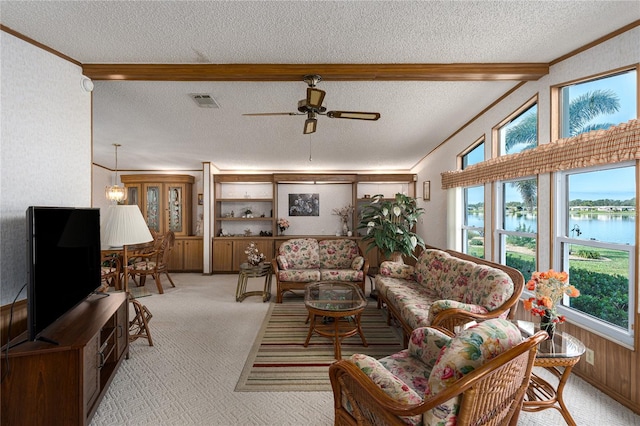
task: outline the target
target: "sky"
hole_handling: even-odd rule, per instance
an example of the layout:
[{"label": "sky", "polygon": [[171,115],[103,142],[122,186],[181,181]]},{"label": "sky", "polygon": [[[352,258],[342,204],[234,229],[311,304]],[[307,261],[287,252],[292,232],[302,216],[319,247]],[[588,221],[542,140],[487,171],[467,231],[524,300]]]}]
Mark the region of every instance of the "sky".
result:
[{"label": "sky", "polygon": [[[581,191],[570,191],[570,199],[577,199],[594,200],[607,198],[624,200],[635,197],[636,190],[635,185],[635,170],[632,166],[620,169],[571,175],[570,182],[571,187],[581,189]],[[593,122],[608,122],[616,124],[626,122],[637,117],[636,104],[636,71],[575,85],[569,87],[570,100],[592,90],[603,89],[611,89],[618,95],[620,102],[620,110],[615,114],[597,117]],[[474,204],[482,201],[482,188],[469,190],[469,203]],[[468,157],[469,165],[483,160],[484,150],[477,150],[470,153]]]}]

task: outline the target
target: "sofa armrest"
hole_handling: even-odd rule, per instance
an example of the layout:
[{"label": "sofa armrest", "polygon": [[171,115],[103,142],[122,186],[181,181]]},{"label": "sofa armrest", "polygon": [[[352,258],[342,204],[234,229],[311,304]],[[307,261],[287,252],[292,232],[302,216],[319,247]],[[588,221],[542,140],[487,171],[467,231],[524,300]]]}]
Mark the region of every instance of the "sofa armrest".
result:
[{"label": "sofa armrest", "polygon": [[410,279],[410,280],[415,278],[415,269],[413,266],[398,262],[385,261],[380,264],[379,273],[382,275],[388,276],[393,278]]}]

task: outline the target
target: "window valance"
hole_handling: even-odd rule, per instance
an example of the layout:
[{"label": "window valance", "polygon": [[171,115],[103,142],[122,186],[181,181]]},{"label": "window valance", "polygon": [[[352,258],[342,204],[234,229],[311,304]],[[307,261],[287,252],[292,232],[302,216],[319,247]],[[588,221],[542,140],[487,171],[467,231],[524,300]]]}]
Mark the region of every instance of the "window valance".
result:
[{"label": "window valance", "polygon": [[463,170],[442,172],[442,189],[478,185],[494,181],[511,179],[545,173],[591,166],[616,163],[640,158],[640,120],[636,119],[610,128],[606,130],[592,131],[539,146],[530,150],[491,159],[470,166]]}]

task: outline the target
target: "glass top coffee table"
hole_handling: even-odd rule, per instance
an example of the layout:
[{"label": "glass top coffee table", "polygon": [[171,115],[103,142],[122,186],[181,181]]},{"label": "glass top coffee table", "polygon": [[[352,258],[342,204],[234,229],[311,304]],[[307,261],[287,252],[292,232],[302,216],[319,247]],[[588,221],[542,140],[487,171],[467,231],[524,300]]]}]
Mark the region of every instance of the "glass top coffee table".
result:
[{"label": "glass top coffee table", "polygon": [[307,347],[314,332],[321,336],[333,339],[334,347],[334,354],[336,359],[341,359],[341,340],[359,333],[364,346],[368,346],[361,328],[360,317],[367,304],[367,300],[359,287],[351,283],[336,281],[321,281],[309,284],[305,288],[304,302],[309,314],[308,322],[310,323],[308,334],[303,347]]}]

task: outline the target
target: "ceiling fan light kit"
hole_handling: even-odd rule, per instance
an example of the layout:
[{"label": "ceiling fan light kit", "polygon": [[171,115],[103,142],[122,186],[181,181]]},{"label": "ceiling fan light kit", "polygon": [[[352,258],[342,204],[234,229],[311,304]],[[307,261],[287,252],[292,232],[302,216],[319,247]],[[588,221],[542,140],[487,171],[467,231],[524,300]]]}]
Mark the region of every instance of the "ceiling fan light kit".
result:
[{"label": "ceiling fan light kit", "polygon": [[308,118],[305,122],[304,127],[303,134],[310,134],[316,132],[317,120],[316,118]]},{"label": "ceiling fan light kit", "polygon": [[298,101],[298,113],[288,112],[242,114],[246,116],[290,115],[307,115],[304,125],[303,134],[310,134],[315,132],[317,127],[317,115],[325,115],[330,118],[354,119],[361,120],[376,121],[381,117],[380,113],[374,112],[335,111],[326,111],[326,107],[322,106],[326,92],[315,87],[322,79],[320,75],[305,75],[303,79],[308,85],[306,98]]}]

